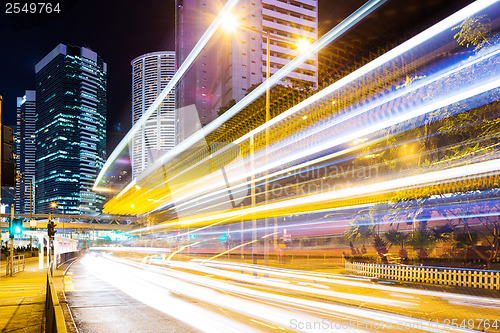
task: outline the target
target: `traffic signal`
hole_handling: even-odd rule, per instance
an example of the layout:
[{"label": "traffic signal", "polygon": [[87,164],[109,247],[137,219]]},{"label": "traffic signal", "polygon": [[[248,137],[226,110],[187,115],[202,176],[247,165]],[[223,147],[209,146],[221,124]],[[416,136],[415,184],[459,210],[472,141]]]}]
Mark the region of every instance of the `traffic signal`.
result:
[{"label": "traffic signal", "polygon": [[12,128],[2,125],[1,132],[1,145],[2,143],[1,152],[1,186],[16,186],[16,165],[14,162],[14,143],[13,132]]},{"label": "traffic signal", "polygon": [[14,238],[15,235],[19,235],[22,234],[23,228],[23,218],[18,217],[10,220],[10,224],[9,228],[10,238]]},{"label": "traffic signal", "polygon": [[50,221],[47,225],[47,232],[49,237],[54,237],[56,232],[58,232],[55,230],[56,224],[54,222]]}]

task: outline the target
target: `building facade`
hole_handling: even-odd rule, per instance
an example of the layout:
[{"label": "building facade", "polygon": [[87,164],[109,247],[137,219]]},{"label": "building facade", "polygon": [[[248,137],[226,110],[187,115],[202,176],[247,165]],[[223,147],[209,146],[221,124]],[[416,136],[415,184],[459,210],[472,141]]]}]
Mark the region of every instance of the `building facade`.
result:
[{"label": "building facade", "polygon": [[[105,199],[102,194],[91,191],[94,181],[106,160],[106,98],[107,64],[93,51],[87,48],[60,44],[36,64],[36,168],[35,177],[36,213],[61,212],[63,209],[66,214],[96,214],[100,212]],[[57,204],[57,209],[51,208],[53,202]]]},{"label": "building facade", "polygon": [[[182,111],[188,109],[195,107],[198,113],[198,117],[193,121],[200,121],[202,126],[206,125],[214,119],[217,115],[216,110],[212,109],[213,100],[212,87],[216,84],[218,70],[217,51],[214,47],[210,47],[204,49],[201,55],[192,65],[177,85],[176,100],[176,107],[179,111],[178,117],[186,118]],[[175,7],[175,40],[176,68],[180,67],[208,27],[222,5],[220,1],[216,0],[212,1],[204,0],[176,0]],[[189,136],[181,133],[180,138]],[[184,119],[188,122],[192,119]]]},{"label": "building facade", "polygon": [[[149,166],[158,156],[164,152],[172,149],[175,145],[175,89],[173,89],[161,105],[158,111],[153,114],[146,122],[139,132],[134,136],[131,147],[132,177],[134,178]],[[170,81],[175,73],[175,52],[171,51],[149,53],[136,58],[131,62],[132,68],[132,123],[136,123]]]},{"label": "building facade", "polygon": [[[266,33],[270,34],[270,75],[274,74],[297,55],[297,42],[301,41],[314,42],[318,37],[318,0],[260,0],[241,0],[232,12],[238,19],[239,26],[232,33],[221,30],[212,39],[217,40],[216,44],[207,47],[180,82],[178,90],[178,108],[195,104],[203,127],[217,117],[217,112],[220,107],[228,105],[232,100],[239,101],[252,86],[262,83],[266,78],[266,54],[267,50]],[[177,66],[180,66],[220,9],[222,4],[216,1],[200,0],[176,0],[176,48]],[[318,62],[317,55],[312,55],[307,61],[297,67],[282,83],[299,87],[318,87]]]},{"label": "building facade", "polygon": [[18,213],[34,213],[35,195],[34,186],[35,188],[35,148],[36,150],[35,137],[36,107],[36,92],[32,90],[26,90],[24,97],[17,97],[17,118],[15,134],[15,143],[16,165],[19,178],[16,187],[16,198],[17,196],[15,211]]}]

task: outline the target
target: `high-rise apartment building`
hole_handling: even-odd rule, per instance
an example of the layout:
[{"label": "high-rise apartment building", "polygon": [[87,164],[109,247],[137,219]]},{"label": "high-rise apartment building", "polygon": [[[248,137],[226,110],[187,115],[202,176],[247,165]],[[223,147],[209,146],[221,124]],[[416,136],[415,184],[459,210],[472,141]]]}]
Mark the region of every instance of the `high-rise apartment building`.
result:
[{"label": "high-rise apartment building", "polygon": [[60,44],[36,64],[36,174],[35,178],[36,208],[37,213],[55,212],[50,206],[53,201],[57,204],[60,214],[63,207],[66,214],[95,214],[100,212],[105,199],[101,194],[91,191],[94,181],[106,160],[106,97],[107,65],[95,52],[87,48]]},{"label": "high-rise apartment building", "polygon": [[34,189],[35,183],[35,140],[36,100],[36,92],[32,90],[26,90],[24,97],[17,97],[17,120],[15,134],[15,149],[17,170],[19,175],[18,181],[16,185],[16,205],[15,209],[17,213],[34,213],[35,193]]},{"label": "high-rise apartment building", "polygon": [[[216,118],[218,108],[227,105],[232,99],[239,101],[251,86],[263,82],[266,77],[266,32],[270,34],[270,74],[273,74],[289,62],[298,53],[296,42],[303,41],[314,42],[318,37],[318,0],[241,0],[233,11],[240,24],[233,33],[218,31],[216,46],[207,47],[180,83],[178,87],[178,107],[184,107],[195,104],[203,126]],[[206,0],[176,0],[176,48],[177,66],[180,66],[220,9],[222,4]],[[293,84],[300,87],[312,86],[317,88],[318,78],[318,67],[317,54],[313,56],[289,74],[282,84]]]},{"label": "high-rise apartment building", "polygon": [[[218,72],[217,50],[213,48],[205,48],[200,56],[194,63],[177,85],[176,100],[176,107],[180,112],[187,107],[195,106],[198,112],[199,116],[195,121],[200,121],[202,126],[204,126],[213,120],[218,114],[212,109],[213,99],[212,88],[217,80]],[[218,9],[223,8],[219,1],[197,0],[176,0],[175,9],[175,42],[176,66],[178,69],[185,60],[208,27],[215,16]]]},{"label": "high-rise apartment building", "polygon": [[[158,111],[153,114],[146,122],[146,123],[134,137],[131,147],[132,175],[134,178],[150,165],[161,153],[172,149],[175,145],[175,89],[173,89],[161,105]],[[144,114],[156,98],[166,86],[172,78],[175,73],[175,52],[171,51],[162,51],[146,54],[138,57],[131,61],[132,69],[132,115],[133,125]]]}]

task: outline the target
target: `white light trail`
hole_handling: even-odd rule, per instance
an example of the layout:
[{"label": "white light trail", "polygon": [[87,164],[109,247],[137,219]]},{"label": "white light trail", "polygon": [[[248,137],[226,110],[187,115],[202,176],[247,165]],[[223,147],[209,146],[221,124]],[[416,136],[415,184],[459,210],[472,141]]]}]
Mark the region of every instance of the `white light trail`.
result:
[{"label": "white light trail", "polygon": [[[101,258],[87,256],[82,259],[82,263],[89,272],[141,302],[157,310],[174,317],[203,332],[211,332],[215,333],[224,332],[255,332],[252,328],[241,323],[213,312],[200,306],[178,298],[170,293],[168,289],[161,287],[144,279],[131,267]],[[176,284],[171,289],[175,290]]]},{"label": "white light trail", "polygon": [[[459,167],[416,175],[368,185],[355,187],[342,190],[326,192],[267,204],[219,214],[215,214],[209,218],[214,219],[229,218],[245,214],[253,214],[273,210],[284,209],[295,206],[303,206],[315,203],[358,197],[374,193],[380,193],[400,188],[411,187],[420,185],[436,183],[451,179],[462,177],[468,177],[479,174],[491,172],[498,172],[500,167],[500,159],[496,159],[488,161]],[[205,222],[208,218],[195,218],[182,221],[183,224],[192,224]],[[159,228],[167,226],[178,225],[180,222],[171,222],[155,226]],[[152,226],[151,230],[156,228]]]},{"label": "white light trail", "polygon": [[[449,105],[457,103],[497,88],[500,86],[500,79],[485,83],[473,88],[468,87],[460,91],[454,91],[452,96],[447,97],[420,107],[417,107],[410,111],[365,128],[350,133],[311,148],[306,151],[299,151],[285,158],[262,166],[245,174],[241,174],[239,179],[247,179],[254,174],[263,173],[274,168],[278,168],[294,161],[323,151],[371,134],[393,126],[416,118]],[[171,202],[159,206],[153,211],[158,211]],[[243,184],[239,184],[239,186],[247,185],[249,182]]]},{"label": "white light trail", "polygon": [[[211,280],[206,277],[177,272],[158,272],[155,267],[143,267],[128,261],[97,258],[89,259],[85,264],[92,273],[124,291],[135,298],[148,305],[157,305],[154,307],[165,313],[171,314],[175,313],[175,317],[205,332],[247,332],[255,330],[240,322],[209,311],[200,306],[193,306],[194,316],[200,316],[193,319],[193,311],[189,311],[189,303],[176,301],[174,306],[180,306],[180,309],[174,309],[164,301],[165,290],[240,313],[253,318],[287,327],[293,318],[297,318],[303,321],[310,321],[314,318],[304,313],[294,313],[288,310],[273,307],[264,303],[257,303],[238,297],[219,292],[210,283],[208,288],[203,285]],[[213,318],[208,317],[208,313],[213,313]],[[246,288],[236,287],[242,291]]]},{"label": "white light trail", "polygon": [[410,50],[450,28],[469,17],[499,1],[497,0],[485,0],[483,1],[477,1],[459,11],[414,37],[369,63],[332,84],[326,88],[294,106],[285,112],[279,115],[235,141],[235,145],[239,143],[283,120],[289,117],[295,113],[329,95],[352,82]]},{"label": "white light trail", "polygon": [[[213,261],[207,262],[196,259],[191,262],[199,262],[206,266],[237,271],[244,271],[248,273],[255,273],[263,275],[273,275],[286,278],[301,279],[317,282],[321,282],[329,284],[334,284],[343,285],[351,287],[358,287],[393,292],[398,292],[406,294],[428,296],[442,298],[463,300],[472,304],[476,302],[483,304],[487,303],[493,306],[500,306],[500,299],[488,297],[481,297],[468,295],[418,289],[367,283],[369,279],[362,282],[341,275],[329,273],[306,272],[302,271],[286,269],[279,269],[271,267],[240,263],[231,263],[220,261]],[[195,270],[199,268],[195,265],[189,267],[187,263],[182,263],[183,267]],[[219,274],[225,278],[226,274],[224,271],[220,271],[215,274],[215,270],[212,274],[216,275]]]},{"label": "white light trail", "polygon": [[439,100],[433,103],[416,108],[409,112],[388,119],[379,123],[359,130],[345,135],[341,137],[316,146],[305,151],[301,151],[297,154],[292,155],[284,159],[271,163],[265,165],[253,171],[257,174],[285,165],[298,159],[318,153],[330,148],[344,144],[354,140],[380,131],[391,127],[395,125],[403,123],[444,107],[460,102],[497,88],[500,86],[500,78],[473,88],[468,87],[459,93]]},{"label": "white light trail", "polygon": [[[358,109],[336,118],[324,125],[314,128],[314,132],[305,134],[311,136],[321,131],[347,121],[363,114],[369,111],[395,100],[444,78],[488,59],[500,53],[500,49],[498,48],[488,53],[483,53],[478,57],[472,59],[463,64],[442,71],[431,77],[423,79],[418,83],[397,91],[397,92],[368,104]],[[240,144],[254,135],[258,133],[262,133],[264,130],[272,125],[289,118],[295,113],[301,110],[295,106],[265,124],[236,140],[233,144]],[[187,168],[170,179],[174,179],[180,176],[186,172],[202,164],[207,162],[207,157],[201,161]],[[228,148],[223,148],[215,152],[214,157],[224,152]],[[272,175],[275,176],[291,171],[289,170],[282,170]],[[181,190],[183,190],[187,187],[195,186],[200,180],[191,183]],[[272,149],[277,150],[285,145],[273,146]],[[305,138],[305,136],[295,139],[295,142]],[[294,142],[287,142],[288,145],[293,145]],[[316,99],[315,94],[309,98]],[[307,98],[304,102],[308,102]],[[314,103],[314,101],[309,104]]]},{"label": "white light trail", "polygon": [[[347,18],[314,43],[307,52],[302,53],[295,58],[247,95],[230,109],[203,128],[192,135],[168,152],[164,154],[145,170],[133,181],[139,181],[146,177],[159,167],[183,151],[194,145],[198,141],[202,140],[209,134],[218,128],[225,122],[235,115],[265,92],[267,86],[273,86],[304,61],[313,54],[340,36],[357,23],[383,4],[386,0],[370,0]],[[134,126],[116,148],[108,159],[95,182],[94,186],[96,188],[104,174],[135,134],[141,127]],[[209,28],[216,23],[214,30],[221,24],[222,16],[229,12],[228,9],[224,14],[220,13]],[[150,107],[151,113],[143,115],[140,120],[144,119],[141,124],[147,120],[146,115],[149,117],[155,110]],[[157,108],[163,99],[159,100],[160,96],[166,97],[168,93],[160,95],[155,101],[159,101]],[[178,83],[172,79],[164,91],[169,87],[171,82]],[[225,5],[227,6],[231,3],[236,1],[230,1]]]},{"label": "white light trail", "polygon": [[[124,150],[133,137],[140,129],[154,112],[159,108],[161,104],[196,59],[218,28],[222,24],[223,20],[239,1],[240,0],[228,0],[224,6],[186,58],[167,85],[148,108],[145,112],[126,135],[120,142],[108,158],[95,181],[93,189],[96,189],[105,173],[118,157],[120,153]],[[137,180],[134,178],[133,182]]]},{"label": "white light trail", "polygon": [[170,266],[180,268],[191,269],[208,274],[218,275],[226,278],[232,280],[242,281],[251,284],[258,284],[272,288],[276,290],[281,289],[285,289],[306,294],[313,294],[331,297],[337,299],[341,299],[352,300],[364,303],[381,304],[397,307],[414,307],[418,305],[412,302],[387,299],[378,297],[361,295],[327,290],[292,284],[280,282],[270,279],[261,279],[252,275],[244,274],[228,271],[223,271],[209,267],[204,266],[193,267],[193,264],[177,261],[175,262],[170,262]]},{"label": "white light trail", "polygon": [[[458,23],[465,18],[489,6],[496,1],[478,1],[466,7],[411,39],[350,74],[300,103],[291,108],[285,112],[235,141],[234,144],[239,144],[256,134],[265,131],[265,129],[289,117],[304,108],[345,86],[357,79],[419,45]],[[497,48],[492,51],[482,55],[463,64],[427,79],[420,83],[386,98],[373,104],[366,106],[360,110],[334,120],[334,124],[339,124],[363,113],[369,110],[402,96],[431,83],[478,63],[498,54],[499,50]],[[304,152],[288,158],[287,161],[280,160],[274,164],[268,164],[261,168],[246,174],[242,174],[241,179],[247,178],[254,174],[266,171],[273,168],[295,160],[295,159],[304,157]],[[344,143],[368,135],[363,130],[341,139],[336,144]],[[310,155],[316,153],[328,148],[333,143],[329,142],[305,152]],[[222,189],[216,192],[211,192],[202,196],[202,198],[214,195],[216,193],[221,193],[228,189]],[[171,202],[168,202],[152,210],[157,211],[162,209]],[[194,187],[197,181],[179,190],[180,191],[184,190],[188,187]],[[249,186],[250,182],[240,183],[239,187]],[[286,171],[281,170],[271,176],[282,174]],[[377,131],[376,127],[372,127],[373,131],[368,132],[368,134],[373,133]],[[265,178],[254,180],[257,182]],[[186,199],[190,194],[185,194]],[[201,200],[198,196],[195,200]],[[214,189],[207,189],[208,192]],[[294,169],[298,169],[297,165]],[[289,168],[286,172],[290,172]],[[219,152],[222,153],[224,149]]]},{"label": "white light trail", "polygon": [[[93,273],[98,276],[107,275],[107,282],[122,288],[128,293],[147,304],[152,303],[164,304],[162,309],[166,309],[164,300],[165,291],[169,291],[183,296],[230,310],[252,319],[264,322],[268,325],[278,325],[282,327],[291,328],[292,319],[304,322],[312,322],[325,318],[325,316],[347,320],[366,320],[377,322],[391,323],[395,325],[403,323],[420,323],[418,330],[433,332],[472,332],[466,329],[449,325],[436,327],[428,325],[428,321],[407,316],[386,312],[306,299],[259,290],[258,284],[278,283],[286,288],[288,283],[280,283],[274,279],[253,278],[248,275],[244,276],[258,285],[255,289],[246,284],[238,285],[227,281],[176,270],[136,264],[129,261],[117,259],[103,259],[97,258],[93,264],[99,264],[98,269],[94,269]],[[354,327],[345,328],[350,332],[370,330],[369,327]],[[216,324],[218,328],[226,323],[226,319],[215,314],[218,320]],[[215,330],[211,326],[215,320],[208,320],[203,330]],[[299,331],[312,332],[317,332],[322,330],[303,328]],[[317,288],[306,287],[314,293],[325,291]],[[148,294],[141,295],[138,286]],[[198,317],[192,321],[199,324]],[[230,320],[233,325],[241,323]],[[143,284],[149,286],[149,290],[144,288]],[[189,310],[183,305],[182,310]],[[225,331],[233,331],[229,327]],[[177,311],[171,308],[167,311]],[[402,331],[403,327],[398,327]]]}]

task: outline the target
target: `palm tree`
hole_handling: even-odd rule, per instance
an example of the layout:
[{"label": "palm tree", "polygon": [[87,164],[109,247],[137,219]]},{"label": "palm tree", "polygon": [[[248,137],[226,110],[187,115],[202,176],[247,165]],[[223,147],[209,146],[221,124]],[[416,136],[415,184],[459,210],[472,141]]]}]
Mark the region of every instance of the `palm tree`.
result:
[{"label": "palm tree", "polygon": [[463,252],[463,256],[464,262],[467,258],[467,254],[469,250],[475,247],[479,240],[479,237],[477,233],[465,232],[465,229],[464,232],[460,233],[453,234],[452,239],[452,249],[454,250],[458,250],[462,252]]},{"label": "palm tree", "polygon": [[388,252],[388,247],[389,247],[388,243],[381,238],[378,234],[375,234],[373,238],[373,246],[382,260],[382,262],[387,263],[387,258],[386,256]]},{"label": "palm tree", "polygon": [[349,225],[346,229],[343,236],[354,244],[357,240],[365,240],[371,238],[375,233],[375,225],[371,225],[363,222],[355,221],[354,220],[353,224]]},{"label": "palm tree", "polygon": [[418,258],[421,263],[428,257],[428,251],[432,248],[434,244],[436,239],[433,234],[428,231],[428,229],[415,229],[410,235],[408,244],[412,246],[417,253]]},{"label": "palm tree", "polygon": [[383,234],[385,235],[384,236],[390,245],[400,246],[399,255],[402,259],[407,259],[408,254],[406,250],[406,246],[409,240],[409,238],[410,234],[399,231],[395,229],[392,229]]}]

